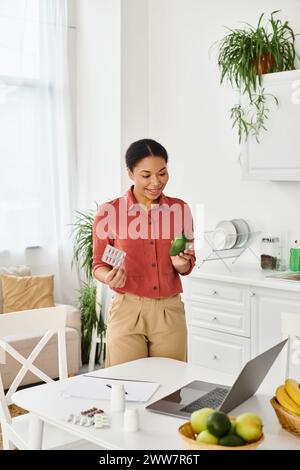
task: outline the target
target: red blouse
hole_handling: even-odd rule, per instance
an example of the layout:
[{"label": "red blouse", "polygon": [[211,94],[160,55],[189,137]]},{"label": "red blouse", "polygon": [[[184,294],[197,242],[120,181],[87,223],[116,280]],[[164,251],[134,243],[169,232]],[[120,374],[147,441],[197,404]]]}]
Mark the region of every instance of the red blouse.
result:
[{"label": "red blouse", "polygon": [[[126,285],[122,288],[112,289],[119,293],[129,293],[143,297],[153,298],[168,297],[182,292],[182,286],[179,274],[172,265],[169,250],[171,242],[177,235],[184,233],[193,245],[194,236],[192,215],[189,207],[184,201],[161,194],[158,204],[152,205],[151,210],[147,211],[135,200],[132,186],[124,196],[117,198],[98,207],[97,214],[94,221],[93,232],[93,272],[101,266],[110,266],[101,260],[105,248],[108,243],[126,252],[125,263],[124,267],[127,275]],[[191,260],[191,265],[189,269],[184,275],[190,274],[194,266],[196,259],[194,255]]]}]

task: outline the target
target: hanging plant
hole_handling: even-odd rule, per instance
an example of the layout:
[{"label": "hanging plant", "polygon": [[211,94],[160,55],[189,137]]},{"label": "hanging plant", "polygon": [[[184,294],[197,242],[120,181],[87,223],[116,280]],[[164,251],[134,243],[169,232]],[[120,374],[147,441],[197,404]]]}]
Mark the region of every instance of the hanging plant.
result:
[{"label": "hanging plant", "polygon": [[278,106],[278,100],[274,95],[266,94],[263,85],[263,75],[267,73],[295,70],[295,60],[298,55],[295,50],[295,35],[287,20],[283,22],[275,17],[280,10],[271,13],[270,19],[263,25],[263,20],[265,13],[261,14],[257,26],[254,27],[247,23],[244,29],[228,29],[228,33],[218,44],[219,48],[218,63],[221,73],[220,81],[221,85],[226,78],[233,88],[237,89],[241,95],[246,95],[248,104],[243,106],[240,102],[233,106],[230,111],[233,127],[238,127],[239,142],[246,141],[250,135],[254,136],[258,142],[261,130],[266,130],[265,122],[268,118],[270,110],[268,104],[272,99]]}]

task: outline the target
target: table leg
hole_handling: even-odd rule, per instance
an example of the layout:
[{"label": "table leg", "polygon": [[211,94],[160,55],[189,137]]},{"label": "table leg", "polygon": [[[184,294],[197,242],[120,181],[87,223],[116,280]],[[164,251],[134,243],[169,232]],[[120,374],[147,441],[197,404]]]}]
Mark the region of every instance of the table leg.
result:
[{"label": "table leg", "polygon": [[44,427],[44,422],[36,415],[32,413],[30,413],[29,429],[28,442],[30,451],[31,450],[38,450],[42,448],[43,433]]}]

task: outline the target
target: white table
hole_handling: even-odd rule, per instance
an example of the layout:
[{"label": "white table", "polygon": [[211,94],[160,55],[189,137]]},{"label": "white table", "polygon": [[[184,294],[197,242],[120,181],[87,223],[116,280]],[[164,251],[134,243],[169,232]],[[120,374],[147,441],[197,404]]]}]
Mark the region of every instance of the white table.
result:
[{"label": "white table", "polygon": [[[32,422],[30,440],[35,448],[39,447],[38,433],[42,432],[42,423],[47,422],[61,429],[72,433],[80,439],[87,440],[106,449],[136,450],[141,449],[155,450],[172,449],[176,450],[185,449],[185,445],[178,434],[177,428],[186,420],[150,412],[144,409],[147,404],[173,392],[181,386],[193,380],[201,380],[231,385],[235,378],[225,374],[215,373],[201,367],[166,358],[146,358],[94,372],[91,374],[115,378],[145,380],[159,382],[161,386],[147,403],[128,403],[128,406],[140,406],[140,430],[135,433],[125,433],[122,428],[122,414],[116,413],[111,414],[111,427],[98,429],[88,428],[64,421],[64,417],[70,413],[77,413],[92,406],[97,406],[110,414],[110,401],[66,397],[61,393],[66,387],[66,381],[75,383],[79,376],[26,389],[16,392],[12,397],[15,404],[30,411],[32,415]],[[283,430],[279,424],[274,411],[269,402],[272,395],[272,390],[268,395],[262,386],[256,395],[248,400],[231,412],[232,416],[247,411],[251,411],[259,414],[263,418],[265,439],[259,449],[295,449],[300,450],[300,439]]]}]

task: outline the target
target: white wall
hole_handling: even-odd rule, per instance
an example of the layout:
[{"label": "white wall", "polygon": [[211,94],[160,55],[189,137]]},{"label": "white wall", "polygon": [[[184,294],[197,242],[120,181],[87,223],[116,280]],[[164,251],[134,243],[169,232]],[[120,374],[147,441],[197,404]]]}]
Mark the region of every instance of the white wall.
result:
[{"label": "white wall", "polygon": [[103,202],[117,196],[120,192],[121,178],[121,168],[120,164],[121,156],[121,62],[120,58],[121,30],[121,9],[120,0],[77,0],[77,144],[78,163],[79,177],[78,187],[79,197],[79,208],[84,209],[95,209],[94,201]]},{"label": "white wall", "polygon": [[253,0],[249,2],[233,0],[149,0],[150,96],[150,135],[166,146],[170,156],[170,170],[171,176],[166,193],[182,197],[195,205],[204,202],[205,220],[202,228],[207,230],[213,228],[218,220],[242,217],[252,220],[256,223],[256,227],[268,235],[286,229],[291,230],[291,236],[300,239],[300,220],[299,213],[300,183],[270,182],[246,182],[241,180],[241,173],[238,161],[238,149],[236,133],[231,129],[231,123],[228,111],[233,104],[234,96],[231,88],[219,85],[219,73],[216,63],[216,53],[209,55],[209,48],[217,40],[221,39],[226,32],[224,26],[235,27],[241,26],[240,20],[256,24],[260,13],[281,9],[283,17],[289,20],[296,33],[300,31],[300,2],[296,0]]},{"label": "white wall", "polygon": [[84,209],[94,208],[94,201],[100,202],[120,196],[130,185],[124,161],[125,152],[130,143],[148,135],[149,119],[149,73],[148,0],[77,0],[77,117],[79,184],[79,206]]},{"label": "white wall", "polygon": [[122,189],[124,193],[131,183],[127,175],[126,167],[124,163],[124,158],[126,150],[132,142],[148,136],[149,130],[149,28],[148,0],[121,0],[121,146],[122,160],[121,164],[122,172]]},{"label": "white wall", "polygon": [[193,206],[203,203],[205,216],[200,229],[207,230],[214,227],[219,220],[241,217],[251,220],[265,234],[279,234],[283,230],[290,230],[292,238],[300,238],[300,219],[298,215],[298,202],[300,194],[300,182],[242,182],[238,156],[239,150],[236,133],[232,131],[229,110],[235,99],[231,88],[219,85],[219,72],[216,64],[217,50],[209,54],[210,45],[223,37],[226,31],[224,26],[237,27],[244,21],[255,24],[263,10],[268,14],[273,10],[282,9],[282,17],[287,18],[296,32],[300,30],[300,0],[254,0],[250,3],[237,0],[98,0],[77,0],[78,100],[78,146],[80,207],[90,208],[96,200],[100,202],[117,196],[129,186],[123,159],[126,148],[132,141],[145,137],[157,139],[167,148],[170,158],[170,178],[166,193],[187,199]]}]

